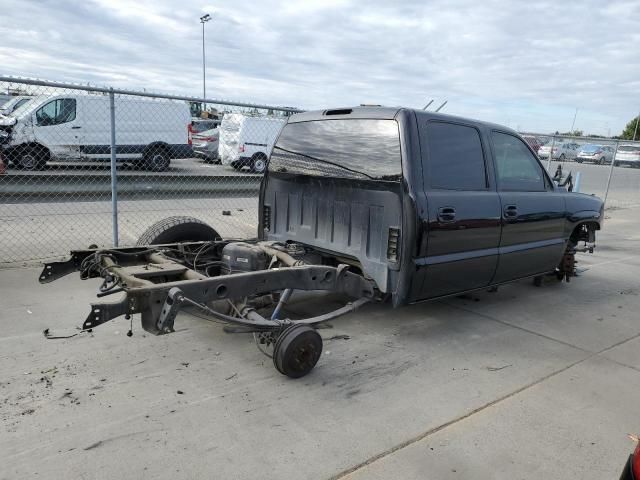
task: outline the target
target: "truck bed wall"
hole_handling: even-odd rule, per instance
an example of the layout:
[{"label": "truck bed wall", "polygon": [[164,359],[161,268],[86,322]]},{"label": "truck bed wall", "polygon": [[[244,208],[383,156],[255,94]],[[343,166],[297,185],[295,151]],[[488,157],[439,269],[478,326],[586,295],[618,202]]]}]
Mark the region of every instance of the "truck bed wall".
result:
[{"label": "truck bed wall", "polygon": [[397,268],[395,263],[390,263],[387,259],[389,228],[401,228],[402,214],[399,184],[350,180],[346,181],[304,176],[281,177],[270,173],[264,188],[264,205],[271,209],[271,228],[263,235],[265,239],[284,242],[288,240],[304,244],[339,255],[356,258],[361,264],[365,274],[373,279],[382,292],[394,291],[394,285],[390,285],[389,268]]}]

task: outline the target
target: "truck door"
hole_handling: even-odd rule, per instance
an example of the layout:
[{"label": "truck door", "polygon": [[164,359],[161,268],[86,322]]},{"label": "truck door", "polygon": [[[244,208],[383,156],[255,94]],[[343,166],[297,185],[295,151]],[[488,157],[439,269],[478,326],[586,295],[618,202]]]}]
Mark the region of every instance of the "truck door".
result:
[{"label": "truck door", "polygon": [[72,98],[58,98],[46,103],[35,112],[35,119],[34,132],[35,140],[49,149],[53,157],[60,159],[77,158],[79,143],[78,136],[77,107],[76,100]]},{"label": "truck door", "polygon": [[418,117],[421,151],[424,191],[419,209],[427,214],[422,220],[422,243],[416,263],[418,283],[414,282],[412,294],[415,300],[437,297],[489,285],[497,265],[500,236],[500,202],[489,171],[490,163],[490,150],[482,142],[480,132],[475,126],[436,120],[422,121]]},{"label": "truck door", "polygon": [[565,199],[563,193],[555,191],[551,181],[536,156],[520,138],[507,132],[493,131],[490,135],[495,162],[496,180],[502,208],[502,232],[500,244],[500,254],[494,284],[541,273],[553,271],[558,264],[565,248]]}]

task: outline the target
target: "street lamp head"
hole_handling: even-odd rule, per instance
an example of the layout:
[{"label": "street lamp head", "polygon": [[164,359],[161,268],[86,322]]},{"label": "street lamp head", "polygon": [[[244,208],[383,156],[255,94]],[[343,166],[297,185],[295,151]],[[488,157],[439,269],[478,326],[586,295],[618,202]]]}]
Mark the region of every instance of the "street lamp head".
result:
[{"label": "street lamp head", "polygon": [[201,24],[202,23],[204,23],[210,21],[212,18],[210,14],[207,14],[200,17]]}]

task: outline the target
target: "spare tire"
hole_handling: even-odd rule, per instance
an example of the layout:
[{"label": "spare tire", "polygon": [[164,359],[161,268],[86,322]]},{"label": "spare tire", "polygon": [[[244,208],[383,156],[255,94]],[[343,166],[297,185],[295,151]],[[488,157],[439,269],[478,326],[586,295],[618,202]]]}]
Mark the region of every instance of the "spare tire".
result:
[{"label": "spare tire", "polygon": [[186,216],[173,216],[164,219],[154,224],[145,231],[140,237],[137,242],[137,246],[162,244],[193,241],[212,241],[221,238],[217,231],[207,224],[195,218]]}]

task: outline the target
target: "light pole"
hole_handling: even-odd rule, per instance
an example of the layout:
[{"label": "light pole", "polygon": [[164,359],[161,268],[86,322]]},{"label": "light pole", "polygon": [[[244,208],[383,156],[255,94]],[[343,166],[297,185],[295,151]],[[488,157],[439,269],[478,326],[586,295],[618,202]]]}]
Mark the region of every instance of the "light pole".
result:
[{"label": "light pole", "polygon": [[212,18],[208,13],[200,17],[200,22],[202,25],[202,57],[203,79],[203,99],[206,99],[206,78],[205,55],[205,23],[211,20]]},{"label": "light pole", "polygon": [[570,134],[573,135],[574,128],[577,115],[578,111],[578,108],[576,108],[575,113],[574,115],[572,124]]}]

